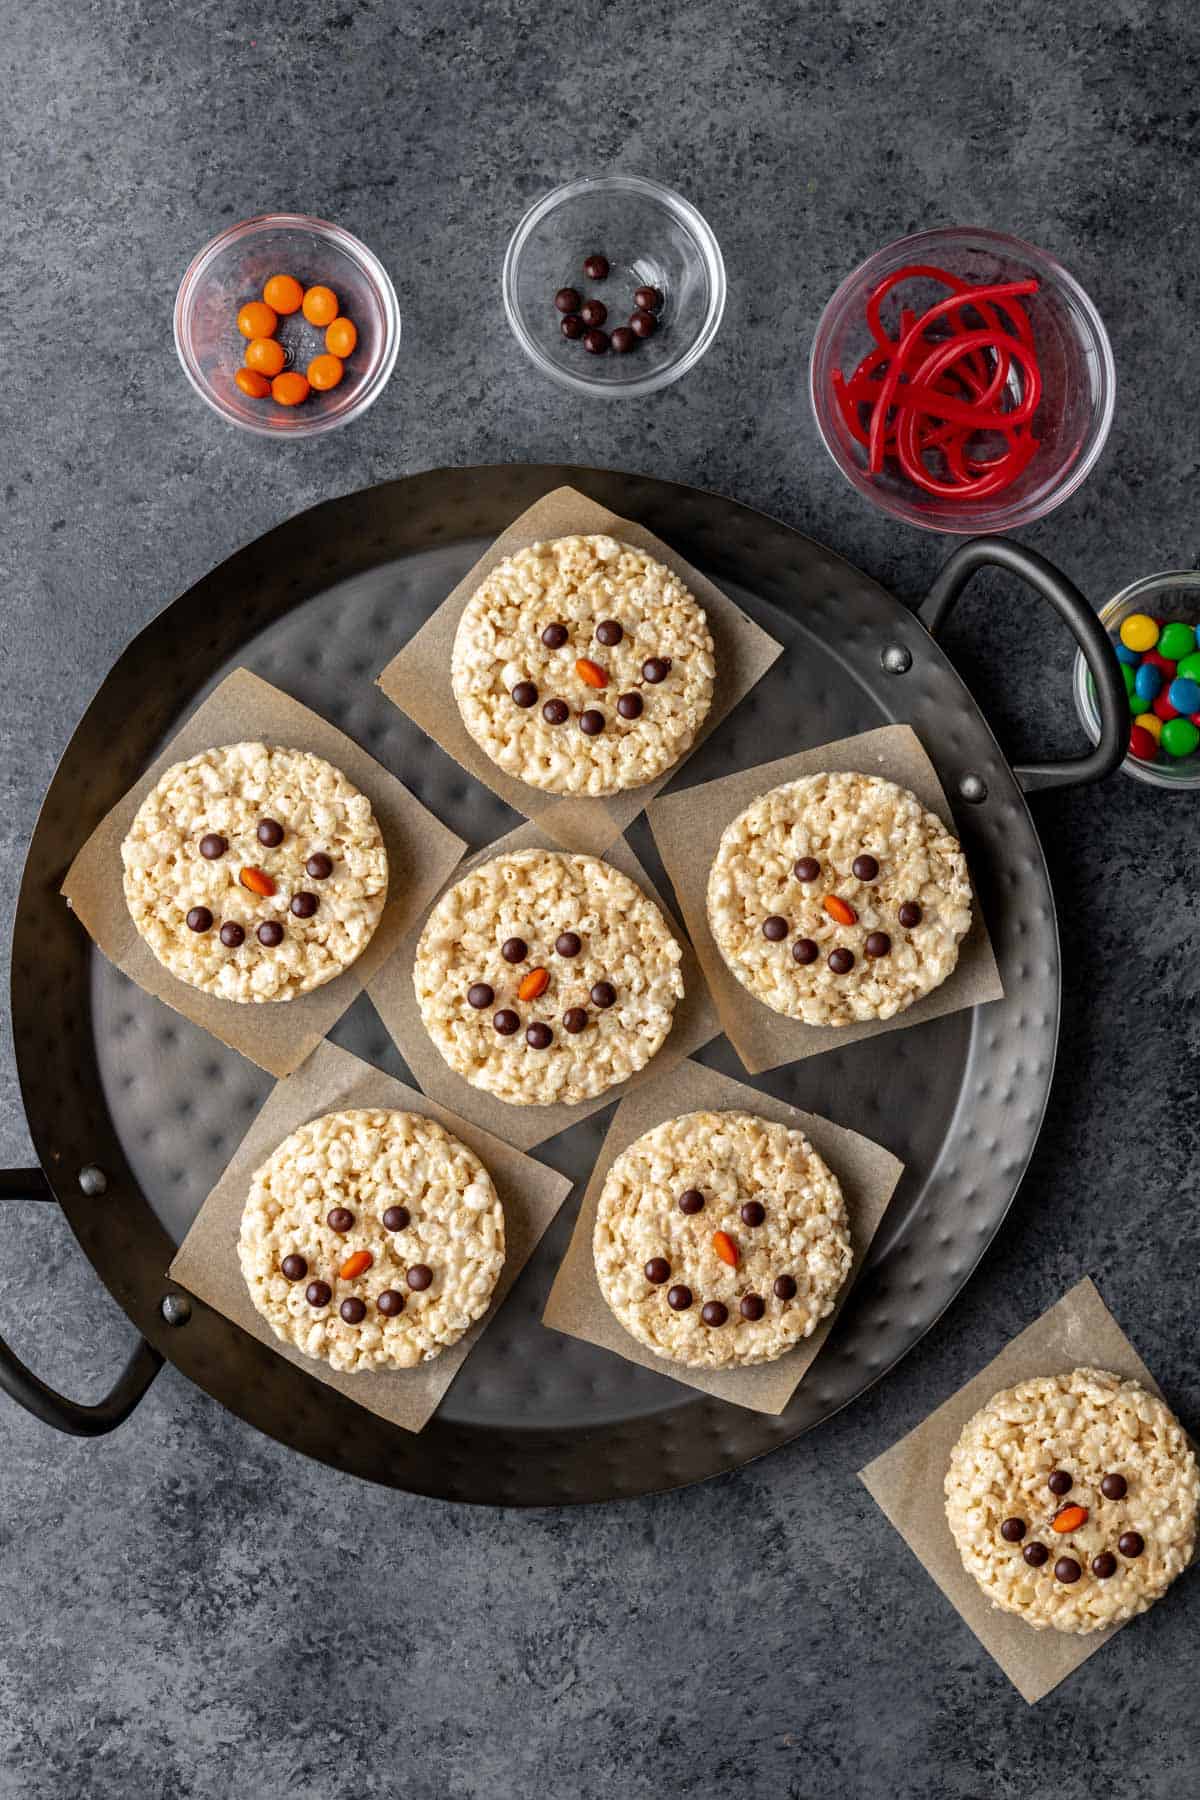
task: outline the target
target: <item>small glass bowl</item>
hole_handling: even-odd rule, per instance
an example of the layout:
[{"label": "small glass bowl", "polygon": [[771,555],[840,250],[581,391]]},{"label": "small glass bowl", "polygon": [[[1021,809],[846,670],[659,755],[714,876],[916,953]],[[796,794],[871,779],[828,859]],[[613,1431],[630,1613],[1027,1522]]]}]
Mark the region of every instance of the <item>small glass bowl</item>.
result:
[{"label": "small glass bowl", "polygon": [[[393,369],[400,341],[400,314],[394,290],[384,267],[365,244],[337,225],[303,214],[269,214],[252,218],[223,230],[196,255],[182,279],[174,307],[174,336],[179,359],[193,388],[220,416],[240,427],[263,436],[300,438],[337,429],[366,410],[381,393]],[[291,273],[305,286],[327,284],[338,296],[340,310],[358,328],[357,346],[345,364],[345,377],[334,390],[310,393],[303,403],[292,408],[246,396],[236,387],[235,373],[242,364],[246,342],[237,329],[237,311],[248,300],[261,299],[264,282],[275,273]],[[324,333],[298,313],[281,318],[277,337],[289,354],[288,365],[303,371],[312,357],[324,351]]]},{"label": "small glass bowl", "polygon": [[[1143,612],[1164,622],[1180,620],[1196,627],[1200,636],[1200,571],[1169,571],[1142,578],[1117,594],[1099,611],[1099,619],[1116,643],[1122,622],[1132,613]],[[1140,781],[1159,787],[1180,790],[1200,788],[1200,750],[1187,757],[1173,760],[1162,753],[1152,764],[1126,753],[1122,766],[1123,771]],[[1077,653],[1073,674],[1074,699],[1080,719],[1092,740],[1099,741],[1100,727],[1094,687],[1082,655]],[[1129,724],[1136,716],[1130,711]]]},{"label": "small glass bowl", "polygon": [[[674,382],[697,364],[717,335],[727,294],[724,265],[715,235],[696,208],[672,190],[644,177],[615,174],[577,180],[556,188],[529,209],[511,236],[503,264],[502,291],[507,318],[518,342],[540,371],[574,391],[609,398],[644,395]],[[579,339],[564,339],[553,296],[564,286],[603,302],[608,309],[605,331],[627,324],[634,309],[633,293],[642,285],[657,287],[664,297],[658,330],[627,353],[589,354]],[[611,265],[604,281],[588,282],[582,267],[590,254],[603,254]]]},{"label": "small glass bowl", "polygon": [[[810,362],[810,396],[820,435],[837,466],[858,491],[888,514],[912,524],[945,532],[969,534],[1011,531],[1052,511],[1080,486],[1098,459],[1111,426],[1115,401],[1115,365],[1106,329],[1085,291],[1051,255],[1016,238],[991,230],[953,227],[925,231],[894,242],[872,256],[842,282],[822,312],[814,339]],[[847,378],[873,345],[866,312],[867,300],[882,279],[910,263],[932,265],[974,285],[1036,277],[1039,290],[1021,299],[1031,323],[1044,383],[1043,395],[1033,422],[1040,446],[1012,486],[990,499],[960,502],[923,493],[890,460],[878,477],[867,474],[865,449],[851,436],[834,395],[832,375],[839,368]],[[944,286],[915,279],[886,296],[884,322],[893,330],[902,304],[919,310],[947,296]]]}]

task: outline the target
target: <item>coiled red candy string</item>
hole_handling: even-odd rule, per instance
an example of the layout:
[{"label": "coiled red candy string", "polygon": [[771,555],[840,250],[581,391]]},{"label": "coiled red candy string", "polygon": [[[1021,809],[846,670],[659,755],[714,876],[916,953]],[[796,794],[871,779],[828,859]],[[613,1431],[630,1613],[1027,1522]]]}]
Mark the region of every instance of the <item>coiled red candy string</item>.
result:
[{"label": "coiled red candy string", "polygon": [[[848,379],[836,370],[832,378],[835,397],[849,433],[867,452],[868,472],[879,475],[890,457],[913,484],[939,499],[976,500],[995,496],[1014,484],[1039,448],[1031,426],[1042,396],[1043,381],[1031,325],[1020,299],[1038,290],[1034,279],[973,286],[934,266],[913,264],[897,270],[880,282],[867,301],[867,320],[875,343]],[[882,322],[882,302],[893,289],[912,279],[934,280],[951,291],[918,317],[909,306],[901,309],[898,336],[889,336]],[[984,432],[1002,439],[1004,447],[986,457],[972,448],[972,440]],[[926,459],[932,452],[940,456],[942,468],[931,468]],[[1019,396],[1010,398],[1010,382]]]}]

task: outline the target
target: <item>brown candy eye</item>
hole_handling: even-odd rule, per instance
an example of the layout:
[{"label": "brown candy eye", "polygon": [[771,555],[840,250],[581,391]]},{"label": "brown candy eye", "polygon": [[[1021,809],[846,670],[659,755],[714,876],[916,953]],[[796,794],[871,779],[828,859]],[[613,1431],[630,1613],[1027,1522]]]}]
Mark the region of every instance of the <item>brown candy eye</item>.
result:
[{"label": "brown candy eye", "polygon": [[279,822],[268,818],[259,822],[257,829],[257,837],[259,842],[266,847],[277,847],[282,843],[284,836],[284,828]]},{"label": "brown candy eye", "polygon": [[1019,1543],[1024,1537],[1027,1529],[1026,1522],[1022,1519],[1015,1517],[1011,1517],[1004,1520],[1000,1528],[1001,1537],[1008,1543]]},{"label": "brown candy eye", "polygon": [[556,941],[555,948],[558,955],[567,958],[572,958],[580,954],[582,946],[581,940],[577,933],[567,931],[559,935]]},{"label": "brown candy eye", "polygon": [[410,1222],[410,1214],[407,1208],[400,1206],[391,1206],[385,1210],[382,1219],[385,1228],[390,1232],[398,1232],[407,1228]]},{"label": "brown candy eye", "polygon": [[765,1218],[765,1207],[758,1200],[750,1200],[743,1204],[740,1210],[741,1219],[747,1226],[754,1227],[761,1226]]},{"label": "brown candy eye", "polygon": [[873,856],[863,854],[853,860],[852,871],[857,880],[864,882],[872,882],[877,878],[879,871],[879,864]]},{"label": "brown candy eye", "polygon": [[1069,1492],[1073,1484],[1073,1478],[1068,1472],[1061,1470],[1053,1470],[1047,1478],[1047,1485],[1051,1492],[1058,1496],[1062,1496]]},{"label": "brown candy eye", "polygon": [[223,856],[228,850],[228,843],[226,838],[217,833],[210,833],[203,836],[199,843],[199,851],[202,857],[208,860],[216,860]]},{"label": "brown candy eye", "polygon": [[569,634],[566,626],[561,623],[555,622],[546,625],[541,634],[541,640],[544,645],[551,649],[561,648],[567,642]]},{"label": "brown candy eye", "polygon": [[418,1263],[407,1269],[406,1280],[410,1289],[414,1291],[423,1291],[429,1288],[433,1279],[432,1270],[426,1265]]},{"label": "brown candy eye", "polygon": [[782,1275],[774,1280],[773,1291],[776,1297],[785,1301],[792,1299],[796,1295],[797,1285],[794,1278],[789,1275]]},{"label": "brown candy eye", "polygon": [[671,668],[671,659],[656,657],[651,657],[642,664],[641,672],[644,680],[651,685],[660,683],[665,679]]},{"label": "brown candy eye", "polygon": [[340,1234],[346,1234],[352,1229],[355,1221],[355,1214],[350,1210],[343,1207],[337,1207],[330,1210],[327,1216],[326,1222],[330,1229]]},{"label": "brown candy eye", "polygon": [[1101,1492],[1105,1498],[1115,1501],[1124,1497],[1127,1492],[1127,1480],[1117,1472],[1110,1472],[1103,1477],[1100,1484]]},{"label": "brown candy eye", "polygon": [[[623,629],[619,622],[610,619],[602,621],[597,625],[595,635],[598,642],[605,647],[614,647],[622,641],[624,634]],[[604,319],[592,320],[587,318],[585,313],[585,324],[604,324]]]},{"label": "brown candy eye", "polygon": [[794,865],[795,878],[803,883],[811,883],[817,880],[821,871],[821,865],[817,859],[810,857],[804,857],[797,860]]},{"label": "brown candy eye", "polygon": [[686,1215],[693,1215],[701,1211],[704,1206],[704,1198],[702,1193],[695,1188],[684,1191],[680,1196],[678,1202],[679,1211]]},{"label": "brown candy eye", "polygon": [[518,937],[512,937],[504,942],[501,948],[501,953],[504,960],[512,965],[526,960],[528,952],[526,942]]},{"label": "brown candy eye", "polygon": [[1118,1548],[1125,1557],[1135,1559],[1141,1555],[1145,1547],[1143,1537],[1135,1531],[1123,1533],[1118,1540]]},{"label": "brown candy eye", "polygon": [[327,880],[331,874],[333,866],[331,858],[327,854],[320,852],[315,852],[306,862],[306,872],[313,880]]},{"label": "brown candy eye", "polygon": [[901,925],[907,929],[911,929],[920,924],[922,917],[922,910],[919,904],[913,901],[906,901],[898,908],[898,918]]}]

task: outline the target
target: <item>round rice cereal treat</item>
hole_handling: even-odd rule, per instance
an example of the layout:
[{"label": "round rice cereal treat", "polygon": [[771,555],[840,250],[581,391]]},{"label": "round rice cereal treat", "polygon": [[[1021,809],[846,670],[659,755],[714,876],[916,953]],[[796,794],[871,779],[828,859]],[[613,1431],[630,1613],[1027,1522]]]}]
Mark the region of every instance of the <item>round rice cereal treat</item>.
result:
[{"label": "round rice cereal treat", "polygon": [[470,1150],[433,1120],[409,1112],[371,1109],[338,1111],[313,1120],[288,1136],[253,1176],[242,1219],[237,1252],[253,1304],[280,1340],[341,1372],[409,1368],[438,1357],[486,1312],[505,1259],[505,1217],[489,1172]]},{"label": "round rice cereal treat", "polygon": [[385,843],[369,802],[336,767],[310,752],[246,742],[207,750],[169,768],[142,802],[121,848],[126,902],[135,927],[156,958],[176,977],[208,994],[239,1003],[288,1001],[337,977],[363,953],[378,926],[388,895],[388,863]]},{"label": "round rice cereal treat", "polygon": [[636,1139],[612,1164],[601,1191],[593,1237],[594,1260],[601,1292],[619,1322],[632,1336],[665,1360],[695,1368],[743,1366],[775,1360],[811,1333],[831,1311],[851,1268],[852,1252],[846,1209],[838,1181],[802,1132],[743,1111],[701,1111],[668,1120]]},{"label": "round rice cereal treat", "polygon": [[723,960],[743,986],[771,1009],[813,1025],[834,1026],[892,1017],[940,985],[953,970],[972,915],[966,860],[953,833],[909,791],[882,777],[826,772],[781,785],[758,798],[725,828],[709,875],[706,912]]},{"label": "round rice cereal treat", "polygon": [[471,596],[459,621],[452,653],[452,686],[466,728],[488,757],[506,772],[539,789],[559,794],[605,796],[643,785],[672,767],[690,747],[710,708],[715,674],[714,646],[704,611],[679,577],[652,556],[606,535],[586,535],[535,543],[502,560]]},{"label": "round rice cereal treat", "polygon": [[670,1032],[676,1003],[682,998],[681,951],[659,907],[620,871],[592,856],[536,849],[503,855],[477,866],[449,888],[432,910],[419,941],[412,978],[425,1027],[449,1066],[473,1085],[513,1105],[569,1103],[594,1097],[644,1068]]},{"label": "round rice cereal treat", "polygon": [[945,1481],[946,1515],[964,1565],[996,1608],[1022,1616],[1032,1627],[1081,1634],[1126,1621],[1154,1604],[1188,1564],[1194,1552],[1200,1484],[1195,1457],[1178,1422],[1165,1404],[1135,1381],[1083,1366],[1061,1375],[1035,1378],[999,1392],[966,1425],[952,1453]]}]

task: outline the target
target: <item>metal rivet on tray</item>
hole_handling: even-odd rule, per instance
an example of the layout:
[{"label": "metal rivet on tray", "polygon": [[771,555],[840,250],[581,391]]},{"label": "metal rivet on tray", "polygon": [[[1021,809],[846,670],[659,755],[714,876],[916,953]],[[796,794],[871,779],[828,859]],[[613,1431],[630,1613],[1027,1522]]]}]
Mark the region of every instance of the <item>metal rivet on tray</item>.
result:
[{"label": "metal rivet on tray", "polygon": [[96,1165],[87,1165],[80,1170],[78,1176],[78,1184],[82,1192],[89,1197],[103,1195],[107,1190],[108,1182],[105,1173]]},{"label": "metal rivet on tray", "polygon": [[987,797],[987,787],[981,777],[973,774],[963,776],[959,784],[959,792],[961,797],[968,802],[977,803],[984,801]]},{"label": "metal rivet on tray", "polygon": [[190,1320],[192,1309],[190,1300],[185,1294],[169,1293],[162,1298],[160,1309],[163,1318],[169,1327],[177,1327],[185,1324]]},{"label": "metal rivet on tray", "polygon": [[881,665],[886,672],[894,674],[905,673],[911,668],[913,659],[911,651],[899,643],[886,646],[881,655]]}]

